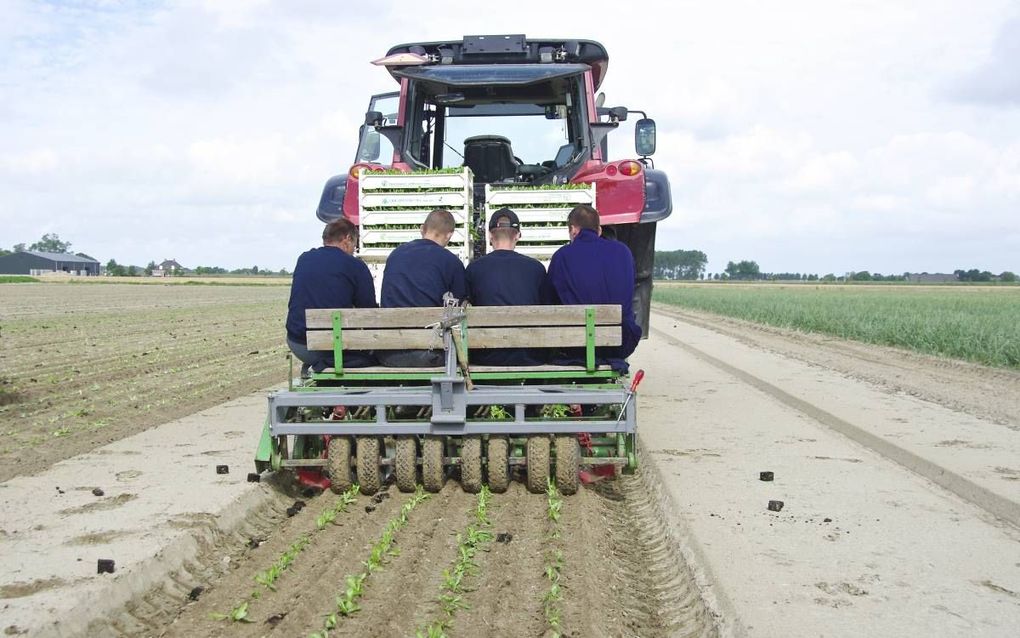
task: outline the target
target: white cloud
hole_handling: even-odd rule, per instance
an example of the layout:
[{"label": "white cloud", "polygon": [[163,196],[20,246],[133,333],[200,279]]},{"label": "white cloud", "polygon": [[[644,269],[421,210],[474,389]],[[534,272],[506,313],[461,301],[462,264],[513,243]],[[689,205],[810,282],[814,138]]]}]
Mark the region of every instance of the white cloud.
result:
[{"label": "white cloud", "polygon": [[[659,248],[698,248],[708,253],[714,271],[730,260],[754,259],[771,271],[944,270],[962,266],[1016,271],[1020,244],[1014,213],[1020,203],[1020,111],[1001,89],[1015,78],[1014,5],[1007,0],[909,2],[899,1],[669,3],[670,21],[664,3],[645,3],[639,10],[599,1],[580,14],[574,6],[527,2],[468,12],[462,2],[435,0],[423,11],[409,11],[405,3],[339,4],[323,0],[41,4],[13,0],[0,4],[0,87],[0,248],[54,231],[92,255],[140,264],[171,256],[188,265],[291,267],[298,252],[316,243],[320,226],[313,213],[325,178],[347,170],[369,95],[397,88],[386,72],[367,63],[398,43],[497,32],[588,37],[605,43],[612,59],[605,84],[608,104],[645,110],[660,125],[656,164],[672,178],[675,214],[660,226]],[[623,129],[609,138],[614,157],[626,155],[632,143]]]}]

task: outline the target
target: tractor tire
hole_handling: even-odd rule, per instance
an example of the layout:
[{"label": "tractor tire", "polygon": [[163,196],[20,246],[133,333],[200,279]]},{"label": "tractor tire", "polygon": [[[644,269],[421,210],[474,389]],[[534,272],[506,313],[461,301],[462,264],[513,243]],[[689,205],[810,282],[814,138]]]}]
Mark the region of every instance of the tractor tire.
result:
[{"label": "tractor tire", "polygon": [[489,488],[493,493],[503,493],[508,489],[510,476],[508,463],[509,455],[508,437],[501,435],[489,435],[486,454],[487,458],[487,476]]},{"label": "tractor tire", "polygon": [[461,483],[464,491],[472,494],[480,492],[482,485],[482,464],[481,459],[482,453],[481,436],[463,436],[461,450]]},{"label": "tractor tire", "polygon": [[356,440],[357,450],[356,458],[357,472],[357,480],[360,487],[360,492],[364,495],[373,495],[380,490],[382,481],[380,466],[380,442],[377,437],[361,436]]},{"label": "tractor tire", "polygon": [[563,495],[573,495],[578,491],[579,483],[580,447],[576,435],[572,434],[554,436],[555,452],[555,475],[557,488]]},{"label": "tractor tire", "polygon": [[397,488],[402,492],[409,493],[415,491],[417,482],[417,444],[416,437],[412,435],[403,435],[396,437],[395,468],[395,477]]},{"label": "tractor tire", "polygon": [[422,442],[422,482],[426,491],[434,493],[441,491],[445,479],[443,462],[444,450],[444,438],[439,436],[425,436]]},{"label": "tractor tire", "polygon": [[527,437],[526,450],[526,463],[527,477],[526,482],[528,490],[534,493],[545,493],[548,484],[550,465],[550,443],[548,435],[531,435]]},{"label": "tractor tire", "polygon": [[327,474],[331,482],[331,490],[335,493],[340,494],[348,490],[354,484],[351,469],[351,438],[343,436],[332,437],[327,447]]}]

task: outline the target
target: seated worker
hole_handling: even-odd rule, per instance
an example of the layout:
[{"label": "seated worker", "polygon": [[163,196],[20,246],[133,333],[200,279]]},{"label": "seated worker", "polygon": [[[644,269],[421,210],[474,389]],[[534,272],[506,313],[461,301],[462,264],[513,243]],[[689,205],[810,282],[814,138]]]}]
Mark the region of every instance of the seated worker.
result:
[{"label": "seated worker", "polygon": [[[489,239],[492,251],[469,264],[466,270],[468,297],[471,304],[478,306],[503,306],[536,305],[541,304],[540,293],[545,288],[546,272],[544,266],[534,258],[515,252],[516,245],[520,238],[520,223],[516,214],[510,208],[501,208],[492,215],[489,221]],[[545,362],[541,350],[504,348],[470,351],[471,363],[486,365],[540,365]]]},{"label": "seated worker", "polygon": [[[568,230],[572,242],[556,250],[551,260],[548,273],[548,280],[554,302],[570,305],[605,304],[619,304],[622,308],[622,345],[618,347],[601,347],[596,349],[597,360],[610,364],[618,372],[627,372],[628,366],[625,360],[635,349],[641,336],[641,327],[637,324],[633,308],[633,299],[635,288],[635,268],[633,255],[624,243],[602,238],[598,211],[591,206],[582,204],[574,207],[568,215]],[[564,363],[576,363],[584,360],[584,353],[572,349],[563,353]]]},{"label": "seated worker", "polygon": [[[306,376],[309,369],[318,372],[335,364],[333,351],[311,351],[307,350],[305,310],[309,309],[328,308],[377,308],[372,277],[367,266],[353,255],[358,247],[358,229],[352,222],[343,218],[327,225],[322,234],[323,246],[308,251],[299,256],[293,274],[286,325],[288,346],[297,358],[303,362],[302,376]],[[369,352],[344,352],[343,367],[363,367],[376,363]]]},{"label": "seated worker", "polygon": [[[459,258],[445,248],[452,237],[455,227],[454,217],[448,210],[437,209],[430,212],[421,227],[422,238],[405,243],[394,249],[388,257],[384,269],[381,293],[381,306],[385,308],[412,307],[443,307],[443,295],[448,292],[463,300],[467,295],[464,267]],[[383,365],[394,367],[426,367],[443,365],[445,358],[443,350],[392,350],[388,351],[378,351],[377,355]]]}]

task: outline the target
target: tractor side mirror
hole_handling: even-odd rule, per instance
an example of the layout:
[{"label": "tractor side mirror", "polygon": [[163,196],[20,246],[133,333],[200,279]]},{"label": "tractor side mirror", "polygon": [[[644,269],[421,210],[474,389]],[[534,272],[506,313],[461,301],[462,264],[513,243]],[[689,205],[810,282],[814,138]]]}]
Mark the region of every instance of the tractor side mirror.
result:
[{"label": "tractor side mirror", "polygon": [[656,146],[656,126],[654,120],[647,118],[642,118],[635,123],[635,149],[637,154],[641,156],[649,156],[654,154]]}]

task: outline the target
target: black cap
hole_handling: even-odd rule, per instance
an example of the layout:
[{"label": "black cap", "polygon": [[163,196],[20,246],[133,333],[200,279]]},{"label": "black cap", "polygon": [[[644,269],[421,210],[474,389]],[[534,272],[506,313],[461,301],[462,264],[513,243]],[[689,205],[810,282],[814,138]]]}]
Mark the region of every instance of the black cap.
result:
[{"label": "black cap", "polygon": [[507,207],[503,207],[495,212],[490,218],[489,223],[489,231],[499,227],[518,229],[520,228],[520,223],[518,218],[514,211]]}]

